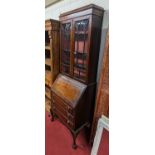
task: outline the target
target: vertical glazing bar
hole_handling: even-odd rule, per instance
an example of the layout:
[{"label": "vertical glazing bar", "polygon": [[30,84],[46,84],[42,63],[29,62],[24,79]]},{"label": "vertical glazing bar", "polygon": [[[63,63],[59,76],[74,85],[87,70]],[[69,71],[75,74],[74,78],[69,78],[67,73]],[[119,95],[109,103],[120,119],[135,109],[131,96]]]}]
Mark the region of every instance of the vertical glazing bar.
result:
[{"label": "vertical glazing bar", "polygon": [[84,65],[84,58],[85,48],[85,44],[86,32],[86,24],[88,23],[84,22],[84,37],[83,42],[84,40],[83,52],[82,56],[83,62],[83,67]]},{"label": "vertical glazing bar", "polygon": [[[77,41],[78,45],[77,48],[77,52],[76,55],[77,53],[76,61],[77,66],[78,64],[78,60],[79,56],[78,58],[79,48],[79,40],[80,28],[81,23],[80,22],[78,23],[77,36],[78,36]],[[78,75],[80,79],[80,69],[79,71],[79,75]]]}]

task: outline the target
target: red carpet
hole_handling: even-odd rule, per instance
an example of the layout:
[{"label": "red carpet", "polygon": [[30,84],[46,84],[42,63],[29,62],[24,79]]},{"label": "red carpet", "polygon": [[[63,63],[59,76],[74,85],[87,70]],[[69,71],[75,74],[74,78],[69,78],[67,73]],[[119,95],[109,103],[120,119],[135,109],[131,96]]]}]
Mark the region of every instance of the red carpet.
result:
[{"label": "red carpet", "polygon": [[109,132],[105,130],[103,130],[103,132],[101,140],[100,147],[99,145],[98,155],[109,155]]},{"label": "red carpet", "polygon": [[[70,133],[68,129],[57,120],[56,120],[53,122],[51,122],[49,116],[48,118],[48,113],[46,113],[45,118],[45,155],[90,155],[91,149],[86,140],[84,134],[85,133],[81,131],[76,140],[78,147],[76,150],[72,149],[72,138]],[[108,147],[106,147],[110,144],[102,146],[102,143],[99,150],[99,155],[103,155],[103,151],[104,153],[104,155],[108,155],[107,153]],[[106,139],[102,138],[102,142],[107,142]]]}]

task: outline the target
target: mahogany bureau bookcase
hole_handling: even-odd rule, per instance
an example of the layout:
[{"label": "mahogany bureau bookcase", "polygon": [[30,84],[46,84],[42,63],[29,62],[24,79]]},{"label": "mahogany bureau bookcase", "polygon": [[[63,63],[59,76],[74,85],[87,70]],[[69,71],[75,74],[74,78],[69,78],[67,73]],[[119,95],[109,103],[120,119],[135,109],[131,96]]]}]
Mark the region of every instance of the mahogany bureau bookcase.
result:
[{"label": "mahogany bureau bookcase", "polygon": [[50,112],[51,104],[51,87],[59,72],[59,53],[60,31],[60,22],[52,19],[50,19],[45,21],[45,107],[48,112]]},{"label": "mahogany bureau bookcase", "polygon": [[77,148],[76,142],[76,138],[78,134],[82,128],[86,127],[90,128],[94,109],[95,98],[96,80],[96,76],[98,61],[100,43],[102,22],[104,10],[100,7],[92,4],[66,13],[60,15],[60,72],[61,72],[54,83],[51,88],[52,92],[52,107],[51,112],[52,116],[52,122],[56,116],[71,132],[73,137],[73,143],[72,148]]}]

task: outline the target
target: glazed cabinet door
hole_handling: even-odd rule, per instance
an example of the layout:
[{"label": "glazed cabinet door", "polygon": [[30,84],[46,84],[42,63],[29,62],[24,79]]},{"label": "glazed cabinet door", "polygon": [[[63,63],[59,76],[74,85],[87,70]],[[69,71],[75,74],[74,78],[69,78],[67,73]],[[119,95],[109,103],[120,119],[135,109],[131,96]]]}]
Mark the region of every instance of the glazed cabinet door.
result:
[{"label": "glazed cabinet door", "polygon": [[71,38],[72,24],[71,20],[67,20],[69,21],[63,21],[61,24],[61,49],[59,50],[61,50],[60,54],[61,52],[60,59],[61,59],[60,62],[61,63],[60,66],[61,64],[60,68],[61,72],[65,74],[70,75],[71,61],[70,62],[71,58]]},{"label": "glazed cabinet door", "polygon": [[89,53],[89,49],[90,31],[90,16],[84,16],[86,17],[78,18],[74,19],[73,22],[73,35],[74,39],[73,43],[74,47],[73,56],[73,78],[77,79],[78,80],[83,82],[87,82],[88,67]]}]

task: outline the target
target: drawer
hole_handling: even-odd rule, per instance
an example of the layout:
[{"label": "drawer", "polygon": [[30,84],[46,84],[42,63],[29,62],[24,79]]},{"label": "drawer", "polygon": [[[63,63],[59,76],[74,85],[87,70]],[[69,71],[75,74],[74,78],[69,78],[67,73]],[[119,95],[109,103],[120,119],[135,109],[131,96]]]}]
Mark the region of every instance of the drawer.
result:
[{"label": "drawer", "polygon": [[53,110],[56,115],[57,115],[61,122],[65,124],[67,126],[72,129],[74,129],[74,123],[70,120],[65,117],[57,108],[53,107]]},{"label": "drawer", "polygon": [[64,109],[60,106],[58,105],[60,104],[54,104],[54,107],[59,111],[69,120],[73,122],[74,122],[74,116],[68,112],[68,111]]},{"label": "drawer", "polygon": [[72,115],[74,115],[73,109],[68,105],[66,104],[68,103],[66,103],[59,97],[54,94],[52,94],[52,100],[53,104],[54,104],[62,108],[66,111],[70,113]]},{"label": "drawer", "polygon": [[50,100],[51,98],[51,92],[50,88],[45,87],[45,94]]}]

